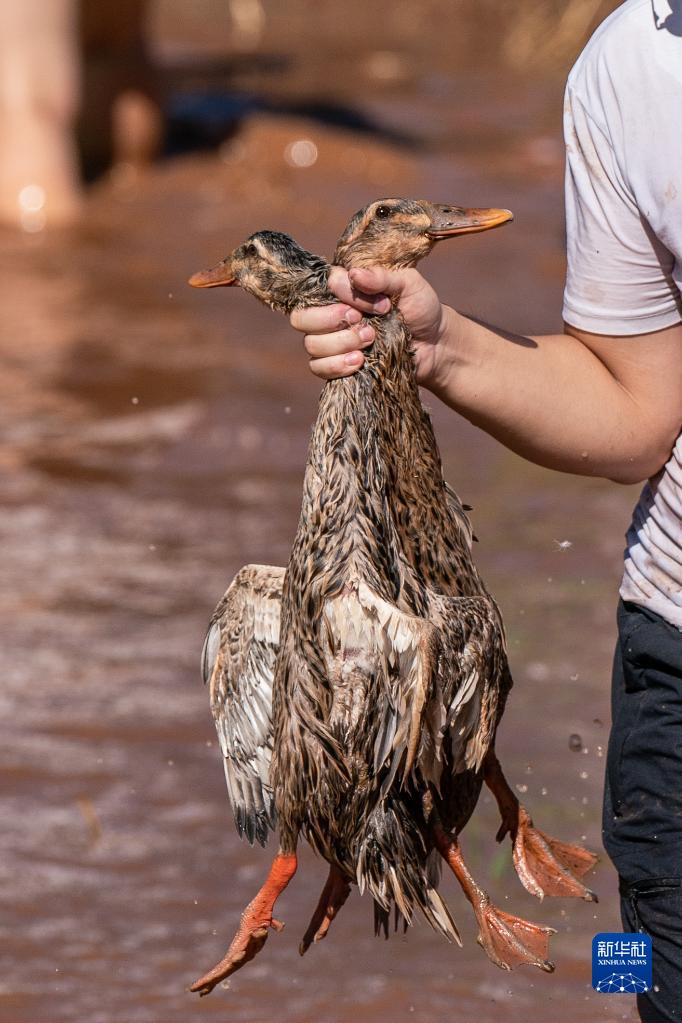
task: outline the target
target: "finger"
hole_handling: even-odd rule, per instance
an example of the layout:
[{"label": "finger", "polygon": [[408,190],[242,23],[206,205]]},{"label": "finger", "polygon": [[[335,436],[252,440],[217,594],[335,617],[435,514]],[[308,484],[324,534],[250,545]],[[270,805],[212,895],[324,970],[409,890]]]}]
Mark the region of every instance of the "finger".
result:
[{"label": "finger", "polygon": [[349,376],[356,372],[364,364],[364,356],[361,352],[357,351],[341,355],[311,360],[309,365],[312,372],[317,376],[326,380]]},{"label": "finger", "polygon": [[356,310],[343,303],[338,303],[319,307],[307,307],[294,310],[290,316],[290,322],[294,329],[307,333],[324,333],[337,331],[361,319],[361,314]]},{"label": "finger", "polygon": [[349,329],[325,334],[307,334],[304,338],[304,345],[307,352],[312,358],[316,359],[345,354],[368,346],[373,342],[375,335],[374,329],[368,324],[364,324],[358,331]]}]

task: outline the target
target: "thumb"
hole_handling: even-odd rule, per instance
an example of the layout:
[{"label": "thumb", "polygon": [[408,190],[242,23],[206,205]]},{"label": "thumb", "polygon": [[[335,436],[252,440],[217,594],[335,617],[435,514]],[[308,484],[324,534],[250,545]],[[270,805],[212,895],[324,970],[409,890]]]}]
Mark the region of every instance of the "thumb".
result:
[{"label": "thumb", "polygon": [[405,277],[403,272],[380,267],[371,268],[357,268],[349,270],[349,278],[353,289],[372,295],[380,293],[392,296],[400,296],[405,286]]}]

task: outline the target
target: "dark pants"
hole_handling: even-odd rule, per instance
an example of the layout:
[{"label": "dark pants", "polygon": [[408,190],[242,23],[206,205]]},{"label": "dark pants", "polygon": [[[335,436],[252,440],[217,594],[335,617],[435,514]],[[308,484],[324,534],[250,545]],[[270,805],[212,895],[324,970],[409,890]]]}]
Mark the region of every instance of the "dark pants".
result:
[{"label": "dark pants", "polygon": [[619,636],[614,659],[612,702],[612,729],[609,742],[604,805],[604,844],[619,873],[623,925],[626,932],[642,931],[652,936],[654,990],[638,997],[638,1007],[643,1023],[682,1023],[682,632],[652,612],[633,604],[621,602],[618,613]]}]

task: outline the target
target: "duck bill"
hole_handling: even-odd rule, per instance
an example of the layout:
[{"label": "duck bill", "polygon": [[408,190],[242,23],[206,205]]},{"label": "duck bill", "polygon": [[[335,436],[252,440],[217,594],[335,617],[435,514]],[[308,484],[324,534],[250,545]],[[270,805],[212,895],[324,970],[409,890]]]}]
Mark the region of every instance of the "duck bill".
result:
[{"label": "duck bill", "polygon": [[470,208],[466,209],[456,208],[443,204],[431,204],[431,227],[427,229],[427,235],[434,240],[444,239],[464,234],[475,233],[491,229],[513,220],[513,215],[510,210],[491,208]]},{"label": "duck bill", "polygon": [[211,268],[197,272],[190,277],[188,282],[192,287],[201,288],[224,287],[237,286],[237,281],[229,259],[225,259],[215,266]]}]

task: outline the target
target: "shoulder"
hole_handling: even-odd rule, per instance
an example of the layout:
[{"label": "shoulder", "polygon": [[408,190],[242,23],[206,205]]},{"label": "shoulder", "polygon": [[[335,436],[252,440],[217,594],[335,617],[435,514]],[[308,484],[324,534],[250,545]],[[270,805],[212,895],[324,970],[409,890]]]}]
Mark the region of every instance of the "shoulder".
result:
[{"label": "shoulder", "polygon": [[573,83],[607,65],[613,71],[618,73],[623,61],[627,63],[645,50],[648,44],[647,35],[653,39],[657,35],[656,16],[651,0],[627,0],[599,25],[585,46],[572,69],[569,78],[569,83]]},{"label": "shoulder", "polygon": [[[651,138],[651,118],[663,124],[677,110],[682,93],[682,37],[664,26],[670,10],[669,0],[627,0],[599,26],[578,58],[568,78],[566,112],[586,114],[618,150],[631,149],[637,155],[635,144]],[[676,129],[673,133],[675,139],[680,133]]]},{"label": "shoulder", "polygon": [[682,38],[670,31],[665,30],[665,23],[671,8],[668,0],[625,0],[596,30],[586,45],[569,74],[568,91],[588,104],[619,101],[624,104],[630,100],[666,88],[661,69],[669,70],[675,75],[682,66]]},{"label": "shoulder", "polygon": [[570,97],[579,101],[591,114],[599,119],[599,110],[625,104],[642,79],[647,57],[657,45],[658,32],[651,0],[629,0],[613,12],[596,30],[579,56],[568,77],[567,92]]}]

